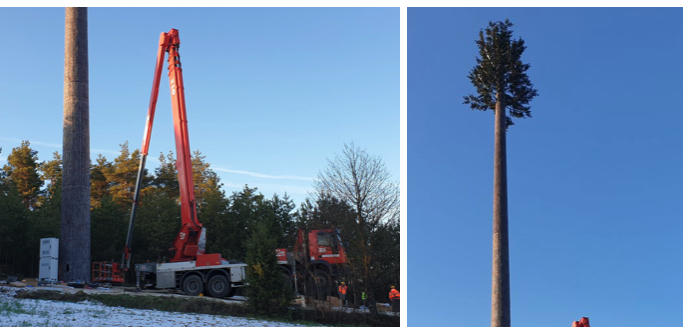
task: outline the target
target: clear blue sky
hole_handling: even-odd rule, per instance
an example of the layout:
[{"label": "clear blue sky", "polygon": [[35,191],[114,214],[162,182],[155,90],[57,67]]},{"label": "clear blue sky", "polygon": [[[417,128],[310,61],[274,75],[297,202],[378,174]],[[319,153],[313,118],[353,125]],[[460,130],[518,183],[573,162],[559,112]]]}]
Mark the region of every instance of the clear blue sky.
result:
[{"label": "clear blue sky", "polygon": [[683,162],[683,58],[682,9],[606,9],[408,8],[408,168],[408,265],[408,325],[413,326],[490,326],[491,289],[493,140],[493,112],[470,111],[462,102],[462,97],[475,91],[467,77],[477,55],[476,37],[489,21],[511,19],[515,36],[524,38],[528,47],[522,59],[531,64],[529,75],[540,95],[531,103],[533,119],[518,120],[508,133],[509,196],[512,326],[568,326],[585,315],[593,326],[683,326]]},{"label": "clear blue sky", "polygon": [[[352,142],[383,158],[395,181],[400,180],[400,32],[399,8],[89,8],[90,105],[91,155],[94,160],[100,152],[111,161],[119,154],[119,144],[128,141],[131,150],[141,147],[160,33],[176,27],[180,32],[191,149],[200,150],[221,178],[228,194],[248,184],[268,196],[287,192],[299,206],[312,186],[312,180],[343,147],[344,143]],[[3,32],[0,71],[0,165],[4,165],[8,154],[24,140],[30,140],[41,160],[51,159],[54,151],[62,152],[64,37],[64,8],[0,8],[0,28]],[[148,163],[151,170],[157,166],[159,153],[175,150],[169,91],[164,82],[161,86]],[[168,81],[165,64],[163,81]]]}]

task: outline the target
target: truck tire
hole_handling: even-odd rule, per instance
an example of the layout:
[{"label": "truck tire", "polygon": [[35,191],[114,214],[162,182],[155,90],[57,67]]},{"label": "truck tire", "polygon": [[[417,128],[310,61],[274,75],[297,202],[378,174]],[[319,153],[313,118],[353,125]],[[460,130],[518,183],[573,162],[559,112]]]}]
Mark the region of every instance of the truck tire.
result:
[{"label": "truck tire", "polygon": [[310,280],[310,286],[311,296],[318,300],[325,300],[327,296],[329,296],[332,289],[331,280],[330,274],[323,270],[317,270],[313,272],[313,276]]},{"label": "truck tire", "polygon": [[284,272],[282,272],[283,283],[285,288],[291,291],[294,291],[293,284],[293,282],[290,275],[288,273]]},{"label": "truck tire", "polygon": [[227,278],[222,274],[213,275],[209,280],[207,284],[207,290],[209,294],[213,297],[218,298],[222,298],[228,295],[228,294],[231,289],[230,284]]},{"label": "truck tire", "polygon": [[199,296],[204,290],[204,284],[201,277],[197,275],[193,274],[186,277],[183,281],[183,290],[186,295],[193,296]]}]

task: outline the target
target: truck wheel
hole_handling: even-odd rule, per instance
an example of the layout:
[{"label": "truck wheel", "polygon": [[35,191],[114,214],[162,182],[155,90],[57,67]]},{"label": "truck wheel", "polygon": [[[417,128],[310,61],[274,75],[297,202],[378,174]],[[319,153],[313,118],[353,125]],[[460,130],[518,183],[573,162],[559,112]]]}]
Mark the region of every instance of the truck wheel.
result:
[{"label": "truck wheel", "polygon": [[222,298],[226,296],[229,292],[230,288],[230,284],[225,276],[221,274],[212,276],[207,284],[207,289],[209,294],[213,297],[218,298]]},{"label": "truck wheel", "polygon": [[287,273],[286,272],[282,272],[282,275],[284,287],[289,290],[294,290],[293,285],[293,281],[291,280],[291,276]]},{"label": "truck wheel", "polygon": [[325,300],[328,295],[330,295],[331,287],[331,282],[329,274],[325,271],[321,270],[314,271],[314,277],[310,279],[310,286],[312,290],[312,295],[315,299],[320,300]]},{"label": "truck wheel", "polygon": [[183,282],[183,290],[186,295],[193,296],[199,296],[204,290],[204,285],[202,280],[200,276],[194,274],[186,277]]}]

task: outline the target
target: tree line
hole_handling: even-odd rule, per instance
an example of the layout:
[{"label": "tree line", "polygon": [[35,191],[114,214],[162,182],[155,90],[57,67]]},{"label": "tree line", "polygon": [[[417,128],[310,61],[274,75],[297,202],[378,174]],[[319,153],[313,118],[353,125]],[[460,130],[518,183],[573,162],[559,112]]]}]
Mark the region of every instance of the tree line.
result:
[{"label": "tree line", "polygon": [[[390,285],[399,286],[400,258],[399,185],[392,181],[381,159],[350,143],[321,171],[314,184],[314,192],[297,208],[287,193],[266,197],[255,187],[246,186],[227,195],[219,178],[200,151],[193,152],[192,161],[195,194],[199,219],[207,229],[206,249],[208,253],[221,253],[224,258],[244,262],[250,259],[250,247],[267,238],[267,245],[292,250],[298,228],[306,230],[335,226],[340,230],[344,240],[348,241],[348,274],[345,279],[350,289],[351,303],[361,304],[361,294],[364,290],[370,298],[385,302]],[[39,161],[38,152],[31,148],[29,141],[24,141],[7,155],[7,162],[0,171],[0,272],[23,277],[38,277],[40,238],[60,237],[61,176],[62,162],[60,154],[55,151],[51,160]],[[119,155],[110,161],[100,154],[90,168],[91,192],[91,260],[96,261],[120,261],[126,235],[140,156],[140,150],[131,151],[126,141],[121,146]],[[145,170],[132,242],[133,262],[164,261],[168,259],[168,250],[181,226],[178,180],[173,151],[159,156],[159,166],[153,170]]]}]

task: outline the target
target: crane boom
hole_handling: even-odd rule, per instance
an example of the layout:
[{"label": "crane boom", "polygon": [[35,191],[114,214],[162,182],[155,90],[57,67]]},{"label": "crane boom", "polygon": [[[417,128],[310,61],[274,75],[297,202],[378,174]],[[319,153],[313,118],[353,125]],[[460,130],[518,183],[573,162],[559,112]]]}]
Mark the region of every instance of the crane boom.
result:
[{"label": "crane boom", "polygon": [[182,71],[179,52],[180,40],[178,30],[172,29],[168,32],[161,32],[152,89],[141,152],[141,158],[136,183],[128,233],[122,261],[122,267],[127,270],[130,266],[130,261],[132,236],[136,212],[139,201],[140,192],[154,119],[165,53],[169,54],[168,58],[169,82],[171,96],[177,158],[176,165],[178,175],[181,204],[182,227],[178,234],[170,250],[172,254],[170,261],[175,262],[195,260],[197,256],[204,254],[204,228],[197,218],[196,202],[194,194],[194,186],[185,101]]}]

